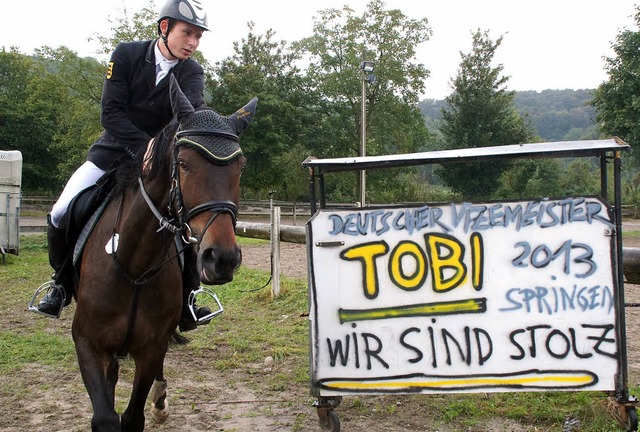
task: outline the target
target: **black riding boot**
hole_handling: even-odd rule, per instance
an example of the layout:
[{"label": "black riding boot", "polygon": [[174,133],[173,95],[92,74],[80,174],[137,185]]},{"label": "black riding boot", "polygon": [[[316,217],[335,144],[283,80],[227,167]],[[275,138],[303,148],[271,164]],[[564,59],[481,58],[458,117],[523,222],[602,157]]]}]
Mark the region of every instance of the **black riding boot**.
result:
[{"label": "black riding boot", "polygon": [[212,313],[211,309],[205,306],[199,308],[195,303],[196,299],[194,297],[192,302],[193,306],[193,314],[189,304],[189,300],[192,293],[200,288],[200,279],[198,275],[197,264],[197,256],[193,246],[188,246],[184,251],[184,265],[182,274],[183,296],[183,304],[182,317],[179,323],[179,331],[184,332],[194,330],[197,326],[202,325],[209,324],[212,318],[204,319]]},{"label": "black riding boot", "polygon": [[63,306],[70,304],[73,293],[73,282],[70,277],[70,273],[67,268],[70,261],[70,247],[67,242],[66,234],[66,230],[62,228],[57,228],[52,224],[50,214],[47,218],[48,225],[47,228],[47,234],[49,258],[50,265],[55,270],[48,292],[40,301],[38,305],[38,311],[50,315],[57,317],[60,313]]}]

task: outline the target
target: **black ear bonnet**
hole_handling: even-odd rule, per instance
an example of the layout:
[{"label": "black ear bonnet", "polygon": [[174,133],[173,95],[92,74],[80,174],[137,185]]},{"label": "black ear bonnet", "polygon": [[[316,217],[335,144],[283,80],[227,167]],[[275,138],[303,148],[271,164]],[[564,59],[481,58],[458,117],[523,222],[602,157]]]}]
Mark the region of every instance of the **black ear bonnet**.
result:
[{"label": "black ear bonnet", "polygon": [[225,117],[210,109],[205,109],[194,113],[187,119],[180,124],[177,135],[176,147],[183,145],[189,146],[196,150],[212,162],[218,164],[227,164],[243,154],[239,144],[239,139],[233,127],[229,118]]},{"label": "black ear bonnet", "polygon": [[239,136],[253,120],[256,110],[258,98],[254,98],[242,108],[228,116],[224,116],[209,108],[205,108],[196,111],[181,91],[173,75],[171,75],[170,90],[173,111],[179,123],[175,146],[177,148],[182,145],[191,147],[213,163],[224,165],[230,163],[242,154],[239,142]]}]

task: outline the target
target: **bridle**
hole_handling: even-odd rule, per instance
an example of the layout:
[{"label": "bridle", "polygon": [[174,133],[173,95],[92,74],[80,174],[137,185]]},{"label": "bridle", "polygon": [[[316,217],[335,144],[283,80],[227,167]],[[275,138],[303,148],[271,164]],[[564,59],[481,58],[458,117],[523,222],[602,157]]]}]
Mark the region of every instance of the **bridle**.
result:
[{"label": "bridle", "polygon": [[[159,231],[166,229],[174,234],[179,235],[185,244],[199,244],[208,228],[220,214],[227,214],[231,216],[234,230],[237,224],[238,208],[236,204],[229,200],[211,200],[196,206],[186,212],[180,184],[178,165],[178,139],[184,136],[202,135],[215,136],[238,140],[236,135],[219,131],[201,131],[185,130],[177,133],[173,143],[171,183],[170,196],[168,207],[169,217],[162,216],[147,193],[141,177],[138,180],[142,194],[148,206],[158,220],[160,225]],[[195,216],[205,212],[213,212],[201,233],[199,239],[194,238],[189,223]],[[216,163],[212,158],[208,158],[211,162]]]}]

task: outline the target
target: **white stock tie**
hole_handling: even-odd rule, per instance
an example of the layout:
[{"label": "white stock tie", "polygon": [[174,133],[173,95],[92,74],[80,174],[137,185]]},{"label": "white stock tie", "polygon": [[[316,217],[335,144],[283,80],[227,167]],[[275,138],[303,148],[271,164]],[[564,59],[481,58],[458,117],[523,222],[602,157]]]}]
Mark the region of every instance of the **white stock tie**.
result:
[{"label": "white stock tie", "polygon": [[174,64],[174,62],[170,62],[162,59],[160,63],[156,65],[156,85],[167,75]]}]

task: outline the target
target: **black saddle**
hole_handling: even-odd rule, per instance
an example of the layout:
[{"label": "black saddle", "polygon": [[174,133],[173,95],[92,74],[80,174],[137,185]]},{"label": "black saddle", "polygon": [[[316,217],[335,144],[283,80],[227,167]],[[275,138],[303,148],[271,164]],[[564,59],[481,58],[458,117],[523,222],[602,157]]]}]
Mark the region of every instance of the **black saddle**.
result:
[{"label": "black saddle", "polygon": [[61,226],[65,227],[67,238],[67,243],[72,246],[75,245],[74,257],[73,262],[76,263],[76,255],[82,248],[90,231],[84,235],[88,224],[92,228],[109,201],[117,181],[114,169],[105,173],[96,183],[96,184],[86,188],[76,195],[70,203],[67,210],[61,222]]}]

